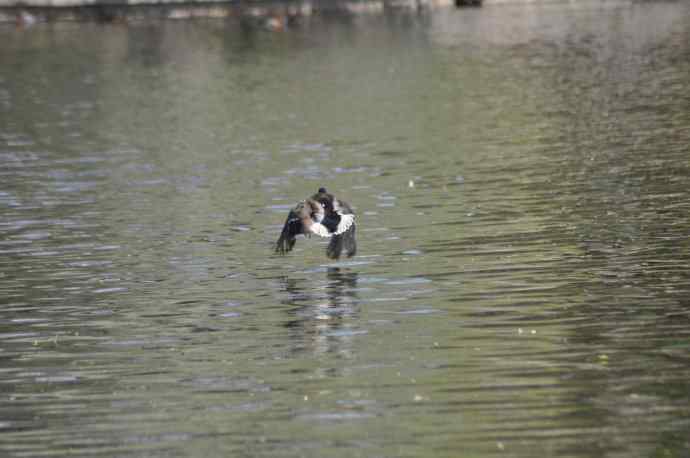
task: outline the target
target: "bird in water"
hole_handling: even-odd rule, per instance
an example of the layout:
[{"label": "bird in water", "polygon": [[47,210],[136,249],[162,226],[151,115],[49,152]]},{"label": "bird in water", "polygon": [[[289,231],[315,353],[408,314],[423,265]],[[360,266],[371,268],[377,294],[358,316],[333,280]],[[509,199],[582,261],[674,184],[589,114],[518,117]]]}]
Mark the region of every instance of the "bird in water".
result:
[{"label": "bird in water", "polygon": [[331,238],[326,250],[327,256],[332,259],[339,259],[343,250],[348,258],[354,256],[357,250],[355,236],[356,229],[354,212],[347,203],[337,199],[321,186],[316,194],[298,203],[290,212],[283,227],[281,234],[276,244],[275,253],[285,254],[292,250],[296,241],[296,235],[301,234],[308,236],[315,235],[326,238]]}]

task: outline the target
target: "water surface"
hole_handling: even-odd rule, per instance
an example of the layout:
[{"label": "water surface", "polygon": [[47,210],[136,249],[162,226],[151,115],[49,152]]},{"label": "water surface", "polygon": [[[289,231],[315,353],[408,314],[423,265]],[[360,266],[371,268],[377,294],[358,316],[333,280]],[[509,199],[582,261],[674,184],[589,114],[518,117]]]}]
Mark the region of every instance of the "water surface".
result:
[{"label": "water surface", "polygon": [[[682,457],[690,455],[690,244],[690,6],[684,3],[570,2],[541,5],[487,5],[483,8],[305,20],[278,34],[232,20],[115,24],[40,24],[27,29],[0,27],[0,452],[7,457],[68,456],[617,457]],[[299,240],[295,251],[284,258],[271,253],[289,207],[324,185],[352,204],[358,213],[359,256],[331,263],[320,240]]]}]

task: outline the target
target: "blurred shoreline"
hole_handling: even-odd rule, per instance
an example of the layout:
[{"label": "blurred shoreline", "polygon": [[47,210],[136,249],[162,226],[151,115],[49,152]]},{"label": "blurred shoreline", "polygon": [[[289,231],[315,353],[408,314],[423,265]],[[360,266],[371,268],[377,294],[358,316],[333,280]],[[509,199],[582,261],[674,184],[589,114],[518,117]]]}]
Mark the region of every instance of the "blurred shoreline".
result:
[{"label": "blurred shoreline", "polygon": [[[223,1],[127,0],[120,2],[95,2],[89,0],[0,0],[0,23],[15,23],[20,26],[28,26],[41,22],[74,21],[123,22],[170,19],[213,18],[244,18],[264,21],[268,28],[284,28],[291,22],[324,13],[363,14],[376,14],[392,11],[413,11],[450,6],[455,4],[455,0],[306,0],[290,1],[283,0],[249,1],[245,0]],[[479,0],[457,0],[470,6],[478,4]]]}]

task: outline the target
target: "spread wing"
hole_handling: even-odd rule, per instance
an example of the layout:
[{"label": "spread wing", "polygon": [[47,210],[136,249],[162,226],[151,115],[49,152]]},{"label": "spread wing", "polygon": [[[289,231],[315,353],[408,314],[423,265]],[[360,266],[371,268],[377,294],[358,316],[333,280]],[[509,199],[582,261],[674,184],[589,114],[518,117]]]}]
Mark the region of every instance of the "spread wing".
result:
[{"label": "spread wing", "polygon": [[334,212],[322,221],[322,224],[329,225],[332,230],[333,234],[332,238],[327,248],[327,257],[334,259],[338,259],[344,249],[348,258],[354,256],[357,250],[355,235],[356,229],[354,213],[348,204],[335,198],[334,203]]},{"label": "spread wing", "polygon": [[[308,232],[317,235],[321,237],[328,238],[332,236],[332,232],[329,227],[324,224],[320,223],[314,223],[306,229]],[[323,221],[327,221],[325,218]]]},{"label": "spread wing", "polygon": [[322,220],[321,225],[326,227],[330,235],[339,235],[345,233],[354,223],[355,218],[353,214],[341,214],[338,212],[333,212],[327,216]]},{"label": "spread wing", "polygon": [[296,241],[296,235],[303,233],[303,224],[298,214],[293,210],[291,210],[284,225],[280,236],[276,244],[275,252],[281,254],[285,254],[291,251]]}]

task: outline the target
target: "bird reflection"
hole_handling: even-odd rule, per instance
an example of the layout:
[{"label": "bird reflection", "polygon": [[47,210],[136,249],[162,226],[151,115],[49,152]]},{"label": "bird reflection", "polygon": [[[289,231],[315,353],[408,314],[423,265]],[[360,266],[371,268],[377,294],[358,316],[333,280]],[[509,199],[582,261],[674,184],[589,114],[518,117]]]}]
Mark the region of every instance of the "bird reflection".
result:
[{"label": "bird reflection", "polygon": [[292,350],[296,352],[335,353],[344,357],[351,357],[351,342],[357,331],[355,327],[358,313],[356,288],[357,288],[358,273],[336,268],[328,268],[325,279],[284,277],[284,290],[288,296],[282,303],[291,306],[289,311],[290,319],[285,323],[285,327],[291,330],[291,338],[296,341]]}]

